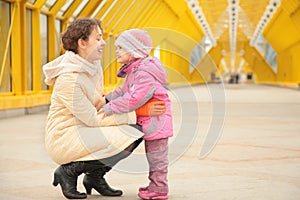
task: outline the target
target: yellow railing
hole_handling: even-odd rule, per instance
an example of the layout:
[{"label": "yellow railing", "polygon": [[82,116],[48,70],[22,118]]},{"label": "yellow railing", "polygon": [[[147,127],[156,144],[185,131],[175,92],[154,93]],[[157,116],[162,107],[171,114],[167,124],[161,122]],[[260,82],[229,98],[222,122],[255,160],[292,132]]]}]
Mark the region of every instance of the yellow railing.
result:
[{"label": "yellow railing", "polygon": [[[7,38],[7,43],[6,41],[5,49],[4,53],[3,60],[1,67],[0,80],[0,85],[1,85],[3,78],[3,76],[5,65],[6,60],[8,56],[8,52],[10,41],[11,34],[13,25],[15,18],[14,19],[16,8],[16,6],[13,6],[11,20],[11,26],[10,26]],[[15,5],[13,2],[12,5]]]}]

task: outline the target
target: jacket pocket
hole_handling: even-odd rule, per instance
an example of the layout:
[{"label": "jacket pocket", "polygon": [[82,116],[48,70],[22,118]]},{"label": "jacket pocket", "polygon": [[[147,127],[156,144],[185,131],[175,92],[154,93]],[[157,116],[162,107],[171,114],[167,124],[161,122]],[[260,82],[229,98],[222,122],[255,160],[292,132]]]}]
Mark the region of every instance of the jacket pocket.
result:
[{"label": "jacket pocket", "polygon": [[152,117],[138,117],[138,124],[142,126],[142,130],[144,134],[150,134],[155,132],[156,130],[156,120],[154,116],[150,116]]}]

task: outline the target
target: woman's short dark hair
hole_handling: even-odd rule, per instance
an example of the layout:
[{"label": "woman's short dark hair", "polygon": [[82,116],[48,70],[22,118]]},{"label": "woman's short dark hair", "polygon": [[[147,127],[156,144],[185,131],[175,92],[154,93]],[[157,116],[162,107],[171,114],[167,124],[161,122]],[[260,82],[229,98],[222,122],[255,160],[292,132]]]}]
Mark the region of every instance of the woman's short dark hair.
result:
[{"label": "woman's short dark hair", "polygon": [[62,35],[62,40],[63,48],[68,51],[71,51],[77,54],[78,52],[78,41],[80,38],[87,41],[89,36],[92,32],[94,28],[98,26],[102,29],[100,20],[89,18],[81,18],[75,20],[68,25],[67,29]]}]

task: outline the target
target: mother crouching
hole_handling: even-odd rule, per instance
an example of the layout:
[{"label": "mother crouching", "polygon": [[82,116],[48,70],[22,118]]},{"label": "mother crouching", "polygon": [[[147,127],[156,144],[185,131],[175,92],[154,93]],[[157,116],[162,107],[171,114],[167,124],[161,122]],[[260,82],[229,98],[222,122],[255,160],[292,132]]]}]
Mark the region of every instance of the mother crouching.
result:
[{"label": "mother crouching", "polygon": [[[46,84],[53,85],[53,92],[51,98],[51,103],[46,126],[45,142],[46,148],[50,156],[56,163],[60,165],[55,171],[53,185],[56,186],[60,184],[63,194],[66,198],[73,199],[84,199],[94,189],[104,196],[121,196],[123,191],[112,189],[105,180],[104,176],[116,163],[130,155],[133,150],[141,143],[143,135],[136,127],[136,117],[135,112],[131,112],[110,116],[105,116],[102,107],[106,104],[103,88],[103,73],[100,64],[104,43],[100,22],[95,19],[84,19],[78,19],[72,22],[62,36],[63,48],[67,51],[63,55],[48,63],[43,66]],[[87,194],[77,191],[77,177],[83,173],[85,174],[83,181]],[[163,111],[159,105],[156,111],[152,113],[153,115]],[[128,124],[134,124],[132,127]]]}]

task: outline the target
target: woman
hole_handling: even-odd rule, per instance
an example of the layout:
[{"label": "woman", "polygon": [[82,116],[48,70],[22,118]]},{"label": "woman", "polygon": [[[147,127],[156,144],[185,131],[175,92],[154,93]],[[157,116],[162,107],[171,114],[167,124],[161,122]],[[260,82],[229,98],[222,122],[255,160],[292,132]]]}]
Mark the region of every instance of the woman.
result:
[{"label": "woman", "polygon": [[[106,102],[103,90],[103,78],[102,69],[100,65],[100,60],[105,43],[102,36],[102,32],[100,22],[94,19],[77,19],[70,24],[62,37],[63,48],[67,51],[65,54],[57,58],[53,61],[43,66],[43,70],[46,77],[45,82],[49,85],[53,85],[53,92],[51,98],[51,104],[47,120],[45,142],[47,151],[53,160],[61,165],[55,170],[53,186],[60,184],[63,193],[66,198],[75,199],[82,199],[87,197],[86,193],[80,193],[77,189],[77,179],[80,174],[85,173],[83,183],[86,189],[87,194],[91,194],[92,187],[102,195],[107,196],[121,196],[123,191],[113,189],[109,186],[103,177],[119,160],[126,158],[139,145],[142,140],[143,133],[128,124],[136,124],[136,117],[135,112],[131,112],[117,115],[105,116],[102,108]],[[163,112],[162,106],[157,106],[154,113],[159,114]]]}]

